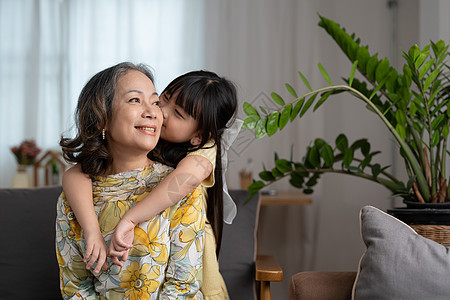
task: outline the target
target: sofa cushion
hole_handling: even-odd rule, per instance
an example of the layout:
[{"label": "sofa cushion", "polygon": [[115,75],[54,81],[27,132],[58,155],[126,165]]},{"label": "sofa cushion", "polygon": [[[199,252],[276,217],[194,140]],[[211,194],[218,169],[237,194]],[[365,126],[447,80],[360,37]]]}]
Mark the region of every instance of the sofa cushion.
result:
[{"label": "sofa cushion", "polygon": [[219,256],[220,273],[222,274],[229,293],[230,299],[255,299],[255,274],[254,263],[256,255],[256,230],[259,212],[259,198],[258,194],[246,203],[245,202],[250,192],[243,190],[230,190],[230,195],[235,202],[238,209],[237,214],[232,224],[224,224],[221,249]]},{"label": "sofa cushion", "polygon": [[62,190],[60,186],[31,189],[0,189],[0,237],[1,248],[0,261],[0,299],[46,299],[61,299],[61,294],[59,288],[59,271],[55,251],[55,231],[56,205],[57,199]]},{"label": "sofa cushion", "polygon": [[374,207],[364,206],[360,213],[361,234],[366,250],[360,261],[356,280],[353,289],[353,299],[449,299],[450,295],[450,254],[449,249],[431,240],[418,235],[412,228],[390,215]]}]

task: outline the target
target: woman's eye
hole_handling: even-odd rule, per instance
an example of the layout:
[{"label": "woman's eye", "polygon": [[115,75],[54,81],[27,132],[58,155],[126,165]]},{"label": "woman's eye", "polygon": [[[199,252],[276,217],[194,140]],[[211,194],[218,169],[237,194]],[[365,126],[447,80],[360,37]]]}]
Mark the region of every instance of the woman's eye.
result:
[{"label": "woman's eye", "polygon": [[161,101],[158,100],[158,101],[153,102],[153,105],[160,106],[161,105]]},{"label": "woman's eye", "polygon": [[138,103],[140,102],[139,98],[133,98],[129,100],[129,102]]}]

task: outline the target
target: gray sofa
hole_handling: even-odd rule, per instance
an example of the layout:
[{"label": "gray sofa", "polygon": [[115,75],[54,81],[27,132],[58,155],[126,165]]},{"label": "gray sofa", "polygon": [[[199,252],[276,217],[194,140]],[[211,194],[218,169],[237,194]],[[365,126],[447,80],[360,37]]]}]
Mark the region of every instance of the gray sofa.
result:
[{"label": "gray sofa", "polygon": [[[59,272],[55,252],[55,232],[56,202],[62,187],[43,187],[45,188],[22,189],[0,189],[0,251],[0,300],[43,299],[44,300],[61,299],[59,287]],[[231,299],[254,299],[254,280],[255,276],[254,265],[255,226],[258,210],[258,202],[255,198],[247,204],[243,204],[248,195],[248,191],[229,191],[238,206],[238,214],[232,226],[225,223],[220,261],[222,273],[228,287]]]}]

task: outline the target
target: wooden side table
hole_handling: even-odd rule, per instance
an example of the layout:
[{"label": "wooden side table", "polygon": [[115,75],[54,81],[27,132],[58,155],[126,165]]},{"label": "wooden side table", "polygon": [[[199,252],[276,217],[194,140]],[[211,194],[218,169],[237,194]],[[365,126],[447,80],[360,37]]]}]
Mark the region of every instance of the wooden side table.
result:
[{"label": "wooden side table", "polygon": [[[277,190],[275,194],[268,194],[260,193],[261,206],[279,206],[302,205],[308,205],[312,204],[312,199],[310,196],[303,194],[300,190],[296,191],[295,190],[283,191]],[[257,254],[260,254],[259,250],[260,248],[261,233],[260,226],[260,220],[258,220],[257,235]]]},{"label": "wooden side table", "polygon": [[299,191],[278,191],[273,195],[260,193],[260,197],[262,206],[277,205],[308,205],[312,203],[312,199],[308,196]]}]

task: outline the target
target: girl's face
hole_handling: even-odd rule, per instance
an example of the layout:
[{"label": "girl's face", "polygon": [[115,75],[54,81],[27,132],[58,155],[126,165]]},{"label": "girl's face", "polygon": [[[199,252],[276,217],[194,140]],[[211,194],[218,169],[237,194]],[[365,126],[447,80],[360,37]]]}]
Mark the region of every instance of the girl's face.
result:
[{"label": "girl's face", "polygon": [[107,128],[108,143],[112,153],[130,154],[134,153],[138,155],[143,153],[147,153],[155,147],[158,141],[162,124],[162,113],[159,107],[159,98],[152,82],[145,74],[135,70],[131,70],[118,79],[113,102],[112,113],[112,117],[108,124]]},{"label": "girl's face", "polygon": [[189,141],[193,146],[200,144],[201,140],[201,136],[198,130],[198,122],[191,116],[185,112],[185,110],[175,103],[175,101],[177,94],[173,95],[169,98],[167,94],[165,93],[160,96],[160,107],[163,114],[163,123],[161,131],[161,138],[168,142],[177,143],[183,143]]}]

